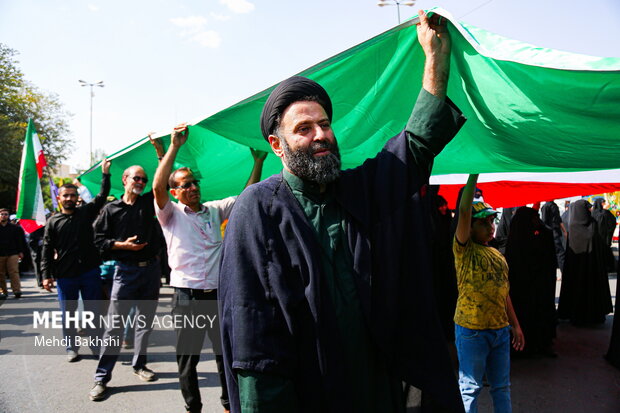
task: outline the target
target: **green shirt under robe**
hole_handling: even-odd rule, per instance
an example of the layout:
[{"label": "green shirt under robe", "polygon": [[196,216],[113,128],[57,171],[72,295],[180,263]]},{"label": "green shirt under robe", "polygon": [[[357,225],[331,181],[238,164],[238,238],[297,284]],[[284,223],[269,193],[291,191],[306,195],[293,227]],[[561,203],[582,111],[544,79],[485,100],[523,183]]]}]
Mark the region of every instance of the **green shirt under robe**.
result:
[{"label": "green shirt under robe", "polygon": [[[354,392],[352,411],[363,413],[405,412],[400,379],[389,377],[384,359],[374,348],[366,325],[352,272],[352,262],[346,240],[344,214],[336,202],[330,186],[324,193],[320,193],[318,184],[307,182],[284,170],[283,176],[305,213],[314,230],[321,247],[323,274],[336,313],[348,379]],[[242,413],[293,413],[297,411],[297,398],[292,380],[274,375],[244,370],[237,373]],[[437,128],[432,115],[443,105],[443,101],[422,89],[406,128],[408,132],[418,136],[428,136],[429,130]],[[419,144],[408,135],[410,151],[416,152]]]}]

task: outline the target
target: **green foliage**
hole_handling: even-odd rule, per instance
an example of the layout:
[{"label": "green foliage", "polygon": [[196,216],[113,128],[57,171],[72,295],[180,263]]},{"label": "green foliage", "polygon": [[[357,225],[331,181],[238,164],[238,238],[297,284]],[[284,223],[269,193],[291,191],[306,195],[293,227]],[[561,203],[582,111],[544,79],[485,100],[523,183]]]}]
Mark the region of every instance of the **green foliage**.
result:
[{"label": "green foliage", "polygon": [[[48,165],[52,168],[63,161],[71,148],[72,141],[69,137],[68,119],[71,115],[65,111],[56,94],[45,93],[26,81],[23,74],[17,65],[16,57],[16,51],[0,43],[0,148],[0,207],[7,207],[11,209],[15,207],[23,143],[25,135],[28,119],[32,118],[41,141]],[[48,178],[44,176],[42,180],[46,182]],[[46,186],[42,191],[49,190]]]}]

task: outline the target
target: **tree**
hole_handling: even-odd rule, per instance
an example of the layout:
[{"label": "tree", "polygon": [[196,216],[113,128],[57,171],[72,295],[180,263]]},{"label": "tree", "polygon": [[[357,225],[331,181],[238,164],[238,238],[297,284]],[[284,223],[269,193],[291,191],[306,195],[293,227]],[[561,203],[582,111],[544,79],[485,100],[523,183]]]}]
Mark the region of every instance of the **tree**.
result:
[{"label": "tree", "polygon": [[[15,207],[23,143],[28,119],[32,117],[48,163],[52,168],[64,160],[71,149],[72,140],[69,136],[68,119],[70,115],[64,108],[56,95],[43,92],[26,80],[18,66],[15,57],[18,53],[0,42],[0,148],[0,207],[7,207],[11,209]],[[47,181],[46,176],[41,181]]]}]

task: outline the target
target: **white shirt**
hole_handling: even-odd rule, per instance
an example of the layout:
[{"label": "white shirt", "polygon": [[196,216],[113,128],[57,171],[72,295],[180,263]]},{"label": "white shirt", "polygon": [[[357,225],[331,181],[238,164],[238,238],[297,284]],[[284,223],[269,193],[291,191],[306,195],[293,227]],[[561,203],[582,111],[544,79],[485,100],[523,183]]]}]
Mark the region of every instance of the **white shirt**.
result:
[{"label": "white shirt", "polygon": [[218,284],[222,245],[221,223],[229,218],[236,197],[230,197],[221,200],[207,202],[202,205],[200,212],[194,212],[187,206],[181,203],[168,201],[163,209],[159,209],[155,200],[155,211],[162,228],[167,244],[168,258],[171,269],[170,285],[174,287],[198,289],[216,289]]}]

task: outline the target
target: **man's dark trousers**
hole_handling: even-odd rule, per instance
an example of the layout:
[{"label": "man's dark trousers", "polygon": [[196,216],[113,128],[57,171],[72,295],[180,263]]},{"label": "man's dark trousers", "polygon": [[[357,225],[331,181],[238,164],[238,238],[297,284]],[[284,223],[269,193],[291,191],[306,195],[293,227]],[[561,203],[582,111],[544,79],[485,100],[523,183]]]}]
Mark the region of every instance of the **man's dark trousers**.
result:
[{"label": "man's dark trousers", "polygon": [[[99,266],[75,277],[61,278],[56,279],[59,303],[62,314],[62,332],[67,344],[67,351],[78,351],[79,347],[75,342],[77,331],[76,326],[72,323],[67,327],[65,323],[65,315],[67,314],[73,318],[77,309],[79,296],[81,295],[84,305],[84,311],[91,311],[94,315],[95,330],[87,329],[87,334],[93,337],[99,338],[101,334],[101,330],[99,327],[99,317],[101,313],[102,286]],[[99,354],[99,346],[92,346],[91,350],[95,354]]]},{"label": "man's dark trousers", "polygon": [[224,408],[229,410],[229,403],[223,361],[217,299],[217,290],[208,290],[184,288],[175,288],[174,303],[172,313],[176,316],[184,316],[194,321],[199,327],[192,327],[187,323],[176,329],[177,339],[177,358],[180,386],[186,405],[186,409],[190,412],[200,412],[202,407],[196,367],[200,359],[200,355],[203,345],[205,333],[207,333],[212,344],[216,362],[218,374],[222,391],[220,399]]},{"label": "man's dark trousers", "polygon": [[124,326],[122,322],[112,323],[112,317],[116,317],[121,320],[126,319],[132,306],[136,305],[135,324],[134,354],[132,362],[133,369],[139,369],[145,367],[147,363],[146,355],[149,337],[152,330],[152,325],[157,306],[159,294],[161,270],[158,258],[138,263],[118,261],[115,267],[110,305],[108,311],[110,322],[103,336],[104,343],[110,340],[110,346],[102,346],[98,365],[95,376],[95,381],[106,383],[111,379],[111,374],[119,355]]}]

